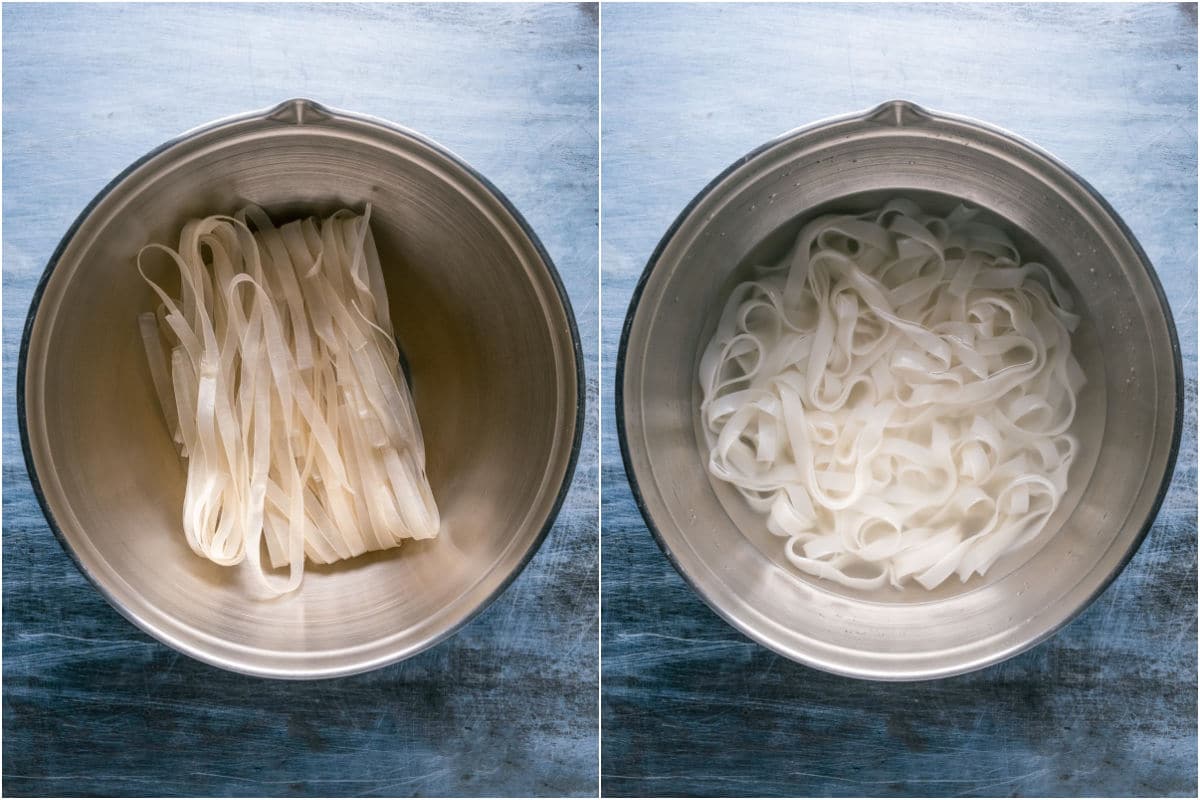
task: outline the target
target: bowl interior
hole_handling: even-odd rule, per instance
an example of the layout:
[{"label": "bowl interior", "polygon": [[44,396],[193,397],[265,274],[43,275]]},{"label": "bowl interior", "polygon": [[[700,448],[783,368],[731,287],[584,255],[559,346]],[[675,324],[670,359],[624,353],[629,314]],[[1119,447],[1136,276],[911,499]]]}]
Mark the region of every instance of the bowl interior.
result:
[{"label": "bowl interior", "polygon": [[[679,221],[662,245],[639,293],[624,343],[619,410],[628,465],[646,516],[672,560],[710,605],[740,630],[791,658],[843,674],[886,679],[934,677],[982,666],[1030,646],[1062,626],[1103,588],[1137,546],[1156,504],[1172,459],[1178,400],[1173,335],[1150,271],[1137,247],[1089,191],[1053,162],[1001,135],[923,115],[902,125],[837,125],[780,140],[714,182]],[[1047,262],[1072,288],[1086,319],[1072,343],[1088,378],[1074,428],[1084,447],[1072,469],[1069,491],[1041,541],[1000,561],[986,576],[960,585],[955,577],[931,593],[919,588],[859,592],[802,574],[785,561],[782,544],[731,487],[708,477],[706,442],[697,420],[700,398],[695,366],[730,290],[746,267],[781,256],[802,222],[828,210],[860,211],[899,194],[913,198],[927,210],[945,212],[960,201],[982,209],[1016,234],[1023,258]]]},{"label": "bowl interior", "polygon": [[[156,635],[207,660],[244,671],[294,677],[352,671],[414,653],[455,629],[502,588],[541,541],[572,465],[577,411],[576,363],[570,315],[558,291],[551,267],[507,207],[469,171],[422,140],[327,118],[311,126],[245,125],[186,140],[140,166],[105,197],[75,233],[46,286],[26,354],[26,416],[31,454],[47,505],[70,549],[115,605]],[[415,402],[426,442],[428,475],[444,521],[440,537],[328,566],[308,566],[301,590],[277,600],[259,600],[244,567],[222,568],[191,553],[179,528],[185,469],[172,446],[156,404],[135,323],[137,313],[155,304],[132,261],[139,246],[152,240],[173,245],[186,218],[233,211],[249,201],[263,206],[277,222],[345,207],[360,211],[369,201],[397,336],[408,363]]]}]

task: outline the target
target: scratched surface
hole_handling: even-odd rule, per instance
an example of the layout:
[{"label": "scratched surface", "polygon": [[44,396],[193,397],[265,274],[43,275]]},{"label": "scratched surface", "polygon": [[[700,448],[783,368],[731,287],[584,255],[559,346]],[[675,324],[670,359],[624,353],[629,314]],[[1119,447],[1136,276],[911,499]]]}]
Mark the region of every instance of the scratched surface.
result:
[{"label": "scratched surface", "polygon": [[[597,16],[595,6],[110,6],[4,7],[3,476],[3,790],[6,795],[595,795],[597,776],[596,352],[597,348]],[[207,667],[158,644],[118,616],[73,567],[48,529],[32,494],[21,457],[13,396],[20,333],[33,287],[61,234],[94,194],[127,164],[168,138],[211,119],[267,106],[295,95],[397,121],[443,142],[490,178],[526,216],[554,259],[571,294],[586,355],[590,411],[575,483],[554,529],[524,572],[490,608],[453,638],[407,662],[357,677],[296,685],[249,678]]]},{"label": "scratched surface", "polygon": [[[604,5],[602,12],[603,560],[603,790],[606,795],[1196,795],[1196,63],[1196,6],[682,6]],[[789,662],[742,637],[707,608],[661,556],[634,505],[620,461],[610,389],[620,329],[633,286],[660,236],[692,196],[727,165],[762,142],[795,126],[897,97],[991,121],[1037,142],[1076,169],[1113,203],[1147,250],[1170,296],[1182,343],[1188,391],[1186,431],[1174,480],[1155,527],[1124,574],[1086,613],[1052,640],[1008,662],[968,676],[914,685],[883,685],[836,678]]]}]

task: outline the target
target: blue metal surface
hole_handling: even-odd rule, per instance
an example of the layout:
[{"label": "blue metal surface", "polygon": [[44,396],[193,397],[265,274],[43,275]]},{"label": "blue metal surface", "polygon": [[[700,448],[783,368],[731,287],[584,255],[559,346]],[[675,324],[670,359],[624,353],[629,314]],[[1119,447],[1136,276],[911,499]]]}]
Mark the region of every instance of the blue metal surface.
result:
[{"label": "blue metal surface", "polygon": [[[602,346],[603,696],[602,788],[605,795],[837,795],[1192,796],[1196,794],[1196,192],[1196,5],[771,5],[608,5],[603,6]],[[1085,177],[1112,203],[1138,237],[1162,277],[1179,328],[1188,393],[1184,437],[1175,476],[1153,530],[1123,575],[1082,616],[1048,642],[1003,664],[964,677],[910,685],[866,683],[831,676],[792,663],[747,640],[713,614],[672,569],[647,532],[626,483],[617,443],[611,384],[622,322],[634,285],[660,236],[693,195],[724,167],[762,142],[795,126],[896,98],[993,122],[1043,146]]]},{"label": "blue metal surface", "polygon": [[[596,504],[597,255],[595,238],[597,37],[596,6],[84,5],[4,8],[4,273],[3,790],[6,795],[63,794],[158,795],[589,795],[596,791]],[[35,283],[60,236],[91,197],[128,163],[170,137],[214,118],[267,106],[295,95],[397,121],[447,145],[493,181],[529,220],[559,268],[578,319],[589,379],[587,424],[575,482],[553,531],[525,571],[497,602],[452,639],[402,664],[355,677],[311,683],[280,683],[225,673],[178,655],[127,624],[75,570],[45,525],[22,464],[13,393],[21,327]]]}]

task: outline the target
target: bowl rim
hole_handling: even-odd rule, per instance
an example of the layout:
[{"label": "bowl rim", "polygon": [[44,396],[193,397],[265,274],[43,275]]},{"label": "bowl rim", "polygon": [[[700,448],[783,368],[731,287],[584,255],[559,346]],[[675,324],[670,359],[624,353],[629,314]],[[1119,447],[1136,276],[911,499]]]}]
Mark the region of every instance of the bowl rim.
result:
[{"label": "bowl rim", "polygon": [[[68,227],[48,261],[33,292],[23,328],[18,357],[16,388],[17,419],[27,476],[50,529],[74,565],[117,612],[152,638],[194,659],[225,670],[256,677],[290,680],[330,679],[362,673],[403,661],[431,648],[454,635],[490,606],[519,576],[543,544],[553,526],[571,488],[581,448],[587,408],[586,381],[582,344],[573,307],[558,269],[534,230],[505,194],[463,158],[449,148],[408,127],[375,116],[333,108],[306,98],[291,98],[273,106],[222,117],[182,132],[142,155],[109,181],[89,202]],[[307,669],[289,664],[286,670],[263,669],[251,662],[212,657],[204,648],[182,641],[159,630],[124,607],[86,567],[67,540],[47,500],[35,464],[29,435],[26,402],[26,371],[34,324],[47,286],[67,247],[98,205],[131,174],[156,157],[184,142],[227,126],[284,117],[300,122],[306,114],[318,118],[330,118],[360,123],[415,141],[462,169],[502,206],[529,240],[553,284],[568,324],[576,390],[572,441],[563,478],[544,522],[517,564],[485,599],[452,625],[401,653],[356,660],[353,656],[343,665],[331,668]],[[302,659],[303,654],[287,654]]]},{"label": "bowl rim", "polygon": [[[667,229],[653,251],[633,291],[624,320],[615,364],[614,399],[617,433],[624,468],[634,500],[649,532],[670,564],[715,614],[754,642],[790,660],[832,674],[864,680],[910,682],[951,677],[992,666],[1038,646],[1075,620],[1115,581],[1135,555],[1154,524],[1174,476],[1182,434],[1186,391],[1177,327],[1165,291],[1147,254],[1120,215],[1090,183],[1045,149],[1001,127],[966,116],[930,110],[910,101],[899,99],[884,102],[866,110],[828,117],[791,129],[759,145],[726,167],[692,198]],[[645,499],[633,464],[625,418],[625,370],[630,337],[645,287],[675,235],[696,209],[725,179],[758,157],[780,145],[836,125],[885,117],[897,120],[916,117],[967,125],[997,136],[1059,168],[1099,205],[1134,251],[1146,270],[1168,330],[1175,384],[1171,437],[1164,473],[1145,519],[1140,523],[1138,533],[1112,571],[1100,582],[1095,591],[1061,620],[1018,646],[993,652],[980,658],[939,669],[910,669],[899,675],[879,670],[855,670],[788,652],[762,638],[747,624],[725,609],[684,570],[654,521]]]}]

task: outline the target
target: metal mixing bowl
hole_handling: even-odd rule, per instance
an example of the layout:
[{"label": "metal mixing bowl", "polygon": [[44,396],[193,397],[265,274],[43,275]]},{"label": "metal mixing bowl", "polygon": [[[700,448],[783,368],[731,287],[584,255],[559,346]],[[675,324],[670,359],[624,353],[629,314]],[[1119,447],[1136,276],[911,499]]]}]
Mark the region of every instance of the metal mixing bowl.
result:
[{"label": "metal mixing bowl", "polygon": [[[581,439],[583,403],[582,355],[570,304],[550,259],[520,215],[490,183],[447,150],[406,129],[295,99],[266,112],[225,120],[184,135],[138,161],[110,184],[77,219],[49,263],[29,311],[18,371],[19,419],[29,474],[51,526],[83,572],[121,613],[158,639],[196,658],[235,671],[282,678],[313,678],[364,671],[412,655],[453,633],[499,594],[532,556],[550,527],[570,482]],[[136,315],[156,302],[134,267],[134,253],[148,241],[176,244],[181,224],[190,217],[232,212],[249,201],[263,206],[277,220],[373,204],[372,226],[383,261],[396,334],[405,354],[428,453],[428,475],[444,521],[440,537],[329,566],[309,566],[300,591],[274,601],[249,600],[244,569],[219,567],[190,552],[180,528],[185,468],[164,428],[137,333]]]},{"label": "metal mixing bowl", "polygon": [[[1110,583],[1133,555],[1155,517],[1172,473],[1182,425],[1183,377],[1176,332],[1165,297],[1148,259],[1117,215],[1094,190],[1051,156],[1003,131],[967,119],[932,113],[906,102],[890,102],[866,113],[827,121],[785,135],[739,160],[702,191],[673,223],[651,258],[631,301],[617,361],[616,414],[626,470],[644,518],[671,562],[709,605],[736,628],[782,655],[830,672],[879,680],[917,680],[970,671],[1014,655],[1042,641],[1077,615]],[[858,592],[799,573],[783,557],[783,541],[767,534],[764,523],[730,487],[709,479],[703,434],[698,427],[697,359],[742,268],[782,256],[803,221],[830,210],[864,211],[899,193],[914,198],[929,210],[944,212],[963,200],[1016,230],[1023,257],[1048,262],[1073,287],[1087,318],[1073,344],[1090,382],[1081,394],[1075,429],[1083,444],[1067,496],[1047,527],[1057,530],[1041,550],[1014,553],[964,585],[955,579],[930,593],[918,587]]]}]

